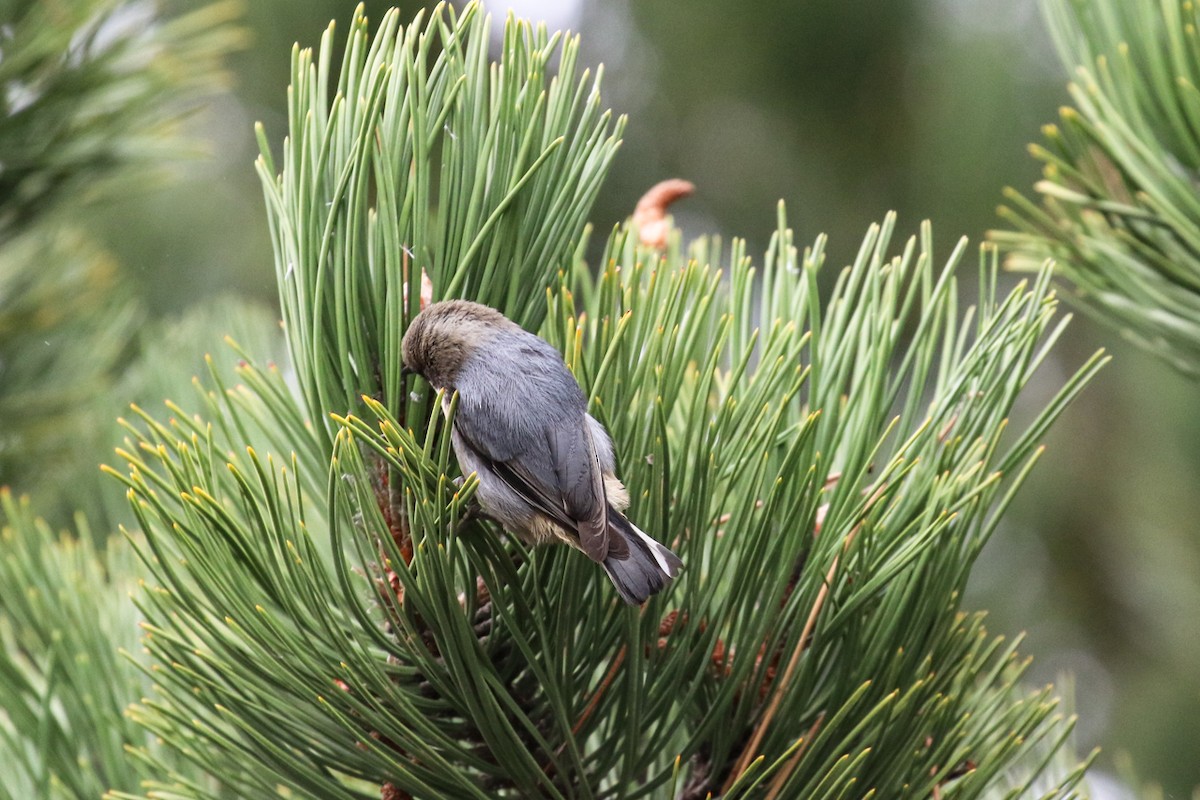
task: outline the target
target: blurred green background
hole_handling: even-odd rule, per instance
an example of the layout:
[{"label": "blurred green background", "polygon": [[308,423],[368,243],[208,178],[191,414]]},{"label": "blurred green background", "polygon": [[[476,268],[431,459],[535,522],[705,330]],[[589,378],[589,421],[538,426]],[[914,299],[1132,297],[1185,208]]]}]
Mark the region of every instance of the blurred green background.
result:
[{"label": "blurred green background", "polygon": [[[774,226],[774,202],[782,197],[802,241],[828,232],[831,267],[851,259],[867,226],[894,208],[907,232],[929,217],[946,255],[960,234],[976,242],[999,223],[994,210],[1005,184],[1028,192],[1039,170],[1024,148],[1067,100],[1065,69],[1056,61],[1035,0],[820,0],[734,4],[703,0],[526,0],[488,5],[497,17],[510,7],[526,17],[582,32],[585,61],[605,64],[605,100],[631,117],[623,149],[593,217],[599,236],[630,211],[646,187],[668,176],[692,179],[698,192],[673,210],[684,231],[744,236],[761,253]],[[1101,772],[1112,774],[1120,753],[1129,753],[1140,778],[1161,783],[1167,797],[1187,797],[1200,782],[1200,419],[1195,413],[1200,388],[1084,319],[1077,319],[1043,371],[1040,404],[1093,349],[1109,347],[1117,358],[1047,437],[1048,451],[977,568],[967,607],[990,609],[993,632],[1029,632],[1023,651],[1035,657],[1032,680],[1050,682],[1067,672],[1075,677],[1080,750],[1102,745]],[[99,209],[87,223],[133,276],[153,316],[174,317],[200,301],[231,294],[273,305],[275,291],[252,125],[260,119],[277,147],[286,129],[286,88],[291,44],[315,45],[329,19],[348,20],[353,0],[253,0],[244,11],[251,45],[233,57],[234,86],[186,123],[207,154],[172,166],[174,179]],[[1126,796],[1116,785],[1096,793],[1106,799]],[[388,3],[366,3],[376,20]],[[201,346],[227,355],[219,340]]]}]

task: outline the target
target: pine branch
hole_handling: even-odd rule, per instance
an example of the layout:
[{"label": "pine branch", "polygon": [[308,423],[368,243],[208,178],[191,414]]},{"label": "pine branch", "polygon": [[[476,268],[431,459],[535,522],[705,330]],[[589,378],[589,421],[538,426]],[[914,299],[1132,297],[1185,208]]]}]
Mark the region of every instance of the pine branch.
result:
[{"label": "pine branch", "polygon": [[220,59],[241,41],[241,33],[229,24],[236,13],[236,3],[211,3],[171,20],[158,19],[157,3],[137,3],[126,0],[84,0],[77,2],[27,2],[6,4],[0,27],[4,57],[0,62],[0,121],[0,152],[4,153],[4,169],[0,177],[0,242],[24,229],[62,203],[97,197],[115,181],[145,178],[145,170],[179,147],[178,137],[169,135],[181,116],[195,106],[196,98],[224,83]]},{"label": "pine branch", "polygon": [[127,598],[137,585],[136,561],[132,549],[118,539],[99,547],[81,517],[76,531],[58,534],[34,514],[27,499],[16,500],[7,489],[0,489],[4,559],[0,559],[0,585],[5,587],[0,624],[0,763],[4,764],[4,780],[0,782],[0,799],[100,797],[109,790],[137,791],[153,772],[129,752],[134,746],[163,759],[185,774],[195,771],[160,745],[122,711],[128,702],[143,695],[148,686],[137,667],[119,651],[136,652],[140,633],[136,610]]},{"label": "pine branch", "polygon": [[[476,5],[402,27],[391,12],[372,36],[356,14],[339,78],[332,80],[328,32],[317,58],[294,53],[291,127],[278,174],[264,133],[260,162],[298,391],[248,357],[235,385],[203,380],[197,413],[173,403],[169,420],[136,408],[118,470],[145,541],[134,539],[150,579],[139,597],[158,692],[133,715],[196,767],[221,773],[238,796],[532,798],[943,796],[961,798],[1016,796],[1048,778],[1048,797],[1078,797],[1083,766],[1050,776],[1047,763],[1066,752],[1071,725],[1051,692],[1022,689],[1023,663],[959,604],[972,563],[1039,455],[1038,439],[1106,359],[1090,358],[1024,430],[1009,430],[1012,407],[1062,329],[1047,271],[998,298],[996,252],[981,251],[979,302],[960,313],[955,275],[967,245],[938,261],[929,228],[894,248],[894,217],[873,228],[826,300],[817,293],[825,241],[800,251],[782,213],[767,256],[755,267],[739,239],[725,252],[709,238],[683,247],[676,232],[647,248],[630,225],[615,229],[596,274],[580,259],[587,208],[617,143],[592,83],[573,80],[575,42],[509,19],[498,64],[487,63],[487,20]],[[590,562],[566,548],[528,549],[469,512],[475,480],[458,478],[440,401],[400,375],[399,339],[419,304],[422,272],[436,297],[463,295],[497,306],[559,347],[615,441],[633,518],[682,555],[687,570],[639,611],[623,606]],[[173,797],[213,797],[163,763]],[[545,65],[561,45],[558,77],[548,80]]]},{"label": "pine branch", "polygon": [[[868,785],[889,796],[902,786],[955,787],[956,796],[982,797],[1045,741],[1060,742],[1068,729],[1049,694],[1024,695],[1013,655],[956,608],[970,564],[1038,450],[1028,436],[1004,450],[1005,418],[1053,325],[1046,277],[1001,301],[991,300],[995,258],[984,254],[985,299],[975,322],[957,322],[952,262],[938,277],[928,270],[928,231],[898,259],[886,258],[889,229],[873,232],[837,294],[802,330],[780,323],[764,338],[734,314],[754,297],[747,261],[734,263],[731,291],[712,270],[669,260],[653,271],[620,232],[610,248],[610,266],[592,290],[553,292],[545,335],[558,339],[630,461],[621,470],[635,496],[634,518],[661,521],[690,566],[669,594],[630,617],[583,561],[564,551],[527,551],[464,519],[473,487],[452,483],[453,463],[435,411],[421,434],[400,426],[383,404],[369,402],[367,418],[340,417],[327,494],[299,481],[300,465],[242,451],[202,417],[133,425],[126,481],[148,536],[147,564],[161,589],[143,597],[164,700],[138,713],[166,741],[199,738],[223,755],[306,796],[370,796],[385,784],[416,796],[669,797],[677,758],[727,797],[754,796],[804,747],[804,755],[777,784],[782,796],[813,796]],[[762,279],[773,300],[806,309],[821,250],[801,259],[785,227]],[[371,464],[376,457],[401,476],[414,543],[411,561],[396,546],[376,499]],[[894,423],[892,408],[915,370],[927,374],[934,401]],[[921,333],[905,348],[901,335],[919,306],[922,319],[945,319],[939,335]],[[781,678],[776,653],[801,654],[789,678]],[[1100,363],[1094,359],[1062,392],[1068,400]],[[755,735],[754,759],[744,770],[735,763]],[[744,353],[733,353],[734,319],[743,326]],[[272,382],[247,365],[245,387]],[[1033,425],[1035,432],[1062,408],[1056,401]],[[359,790],[329,769],[376,787]],[[823,477],[837,465],[843,477],[830,485]],[[1056,795],[1072,796],[1078,774]],[[677,609],[665,636],[660,620]]]},{"label": "pine branch", "polygon": [[1200,94],[1200,47],[1193,32],[1200,14],[1190,2],[1136,3],[1107,0],[1083,4],[1060,0],[1046,0],[1045,9],[1059,53],[1074,78],[1069,88],[1075,107],[1061,110],[1060,124],[1044,126],[1044,144],[1030,146],[1033,156],[1044,163],[1044,179],[1034,187],[1041,196],[1041,205],[1008,188],[1000,213],[1015,230],[993,232],[992,237],[1012,251],[1007,264],[1016,269],[1034,271],[1047,257],[1057,260],[1056,273],[1073,288],[1072,299],[1102,321],[1188,374],[1200,371],[1200,201],[1194,178],[1200,166]]},{"label": "pine branch", "polygon": [[519,322],[536,328],[544,313],[543,289],[560,270],[568,269],[589,209],[615,151],[622,123],[599,104],[599,76],[577,75],[578,39],[509,19],[499,64],[488,63],[490,19],[472,2],[460,13],[444,6],[402,28],[396,9],[386,14],[373,38],[360,6],[349,29],[341,71],[333,75],[334,26],[324,32],[317,61],[310,50],[294,50],[288,129],[278,174],[264,130],[258,128],[262,154],[258,162],[272,227],[281,304],[308,415],[333,436],[326,414],[360,409],[363,394],[396,408],[407,395],[401,375],[400,338],[417,310],[421,292],[407,290],[428,278],[434,299],[466,295],[505,309]]},{"label": "pine branch", "polygon": [[100,523],[96,463],[107,450],[111,419],[124,402],[112,399],[116,385],[133,392],[130,374],[146,313],[121,268],[79,221],[88,204],[143,183],[167,156],[177,156],[189,147],[174,128],[186,112],[224,80],[219,60],[241,37],[229,20],[236,9],[229,3],[207,4],[180,16],[163,18],[157,4],[124,0],[74,0],[70,2],[23,2],[6,4],[0,15],[0,151],[3,155],[0,190],[0,482],[37,495],[39,509],[53,519],[68,520],[75,509],[84,509]]}]

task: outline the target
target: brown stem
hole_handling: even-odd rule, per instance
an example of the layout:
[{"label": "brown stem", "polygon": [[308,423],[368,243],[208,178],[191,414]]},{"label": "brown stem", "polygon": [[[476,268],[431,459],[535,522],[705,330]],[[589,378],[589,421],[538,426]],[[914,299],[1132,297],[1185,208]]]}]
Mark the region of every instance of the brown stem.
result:
[{"label": "brown stem", "polygon": [[766,800],[776,800],[786,782],[794,772],[823,722],[826,712],[821,712],[817,719],[804,736],[801,745],[785,765],[776,775],[771,784]]},{"label": "brown stem", "polygon": [[627,648],[623,645],[615,657],[612,665],[581,715],[572,729],[572,734],[577,735],[597,708],[600,701],[611,685],[626,656]]},{"label": "brown stem", "polygon": [[381,788],[381,800],[413,800],[412,795],[397,788],[394,784],[387,782]]},{"label": "brown stem", "polygon": [[[722,794],[727,793],[735,780],[747,769],[777,712],[815,625],[819,614],[825,602],[839,563],[839,558],[835,558],[829,569],[808,617],[806,623],[786,668],[783,677],[776,685],[768,706],[723,787]],[[857,532],[856,528],[848,535],[843,552]]]},{"label": "brown stem", "polygon": [[[801,657],[806,649],[818,618],[826,600],[840,561],[840,554],[832,562],[820,589],[782,677],[775,685],[770,701],[762,717],[757,724],[751,737],[728,776],[722,790],[722,794],[727,793],[734,782],[749,766],[780,706],[799,663]],[[842,546],[842,555],[847,551],[861,528],[861,522],[847,534]],[[868,509],[882,494],[881,486],[867,504]]]}]

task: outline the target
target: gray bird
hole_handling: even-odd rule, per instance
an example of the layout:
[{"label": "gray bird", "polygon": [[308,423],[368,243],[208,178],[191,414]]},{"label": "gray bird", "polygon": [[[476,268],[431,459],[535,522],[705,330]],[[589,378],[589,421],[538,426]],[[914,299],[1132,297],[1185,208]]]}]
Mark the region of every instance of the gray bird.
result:
[{"label": "gray bird", "polygon": [[452,429],[452,443],[463,474],[479,476],[476,497],[483,512],[530,544],[563,541],[602,565],[623,600],[638,605],[669,583],[682,565],[680,558],[633,525],[622,513],[629,505],[629,494],[616,475],[612,442],[602,425],[586,412],[587,400],[559,352],[543,339],[521,328],[495,309],[469,301],[453,300],[433,304],[420,313],[406,330],[402,347],[405,368],[423,376],[434,388],[445,390],[444,410],[449,411],[450,395],[457,390],[459,398]]}]

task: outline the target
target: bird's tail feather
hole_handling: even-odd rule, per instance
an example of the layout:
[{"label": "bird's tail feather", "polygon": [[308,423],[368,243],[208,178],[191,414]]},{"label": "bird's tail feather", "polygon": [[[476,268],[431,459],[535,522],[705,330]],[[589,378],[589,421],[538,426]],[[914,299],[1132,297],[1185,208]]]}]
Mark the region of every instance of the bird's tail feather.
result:
[{"label": "bird's tail feather", "polygon": [[620,535],[628,546],[620,549],[626,553],[619,557],[610,554],[603,562],[604,569],[624,601],[632,605],[640,605],[650,596],[664,588],[682,567],[682,562],[673,552],[650,537],[630,522],[621,513],[609,508],[610,534]]}]

